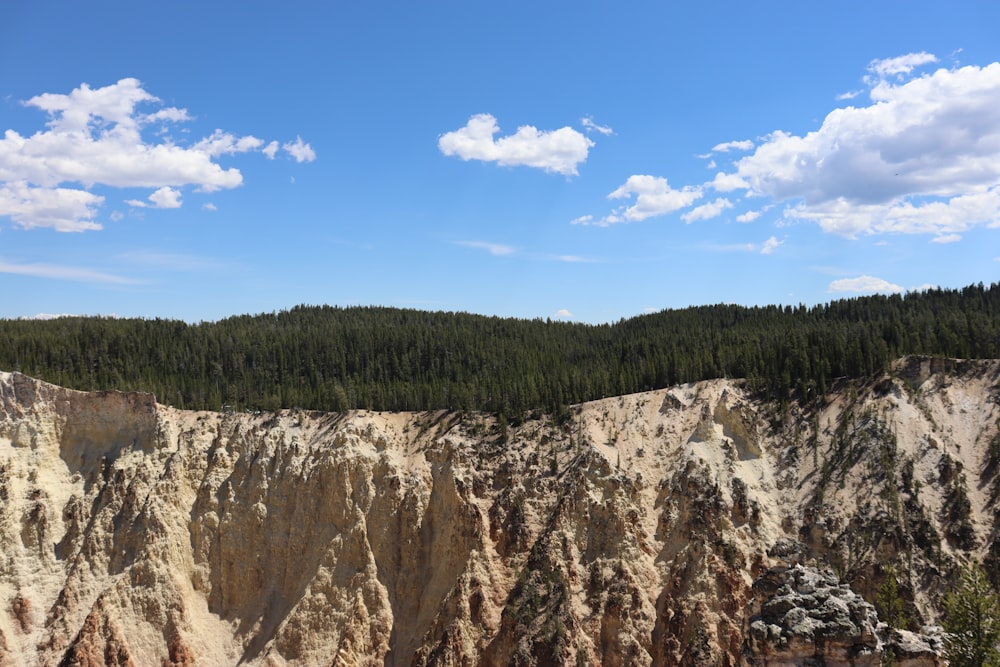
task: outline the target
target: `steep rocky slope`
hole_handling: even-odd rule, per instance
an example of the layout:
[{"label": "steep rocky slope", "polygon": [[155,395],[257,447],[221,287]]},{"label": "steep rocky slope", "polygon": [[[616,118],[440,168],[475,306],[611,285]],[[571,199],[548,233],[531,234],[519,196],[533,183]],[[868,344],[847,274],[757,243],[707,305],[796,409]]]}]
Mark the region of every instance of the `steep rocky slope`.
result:
[{"label": "steep rocky slope", "polygon": [[[140,394],[74,392],[14,374],[0,374],[0,666],[69,665],[674,665],[801,664],[821,654],[831,664],[876,664],[891,642],[900,664],[938,664],[935,640],[910,633],[938,620],[939,602],[957,562],[969,558],[1000,565],[1000,363],[911,359],[900,361],[891,374],[865,382],[840,382],[822,404],[784,406],[755,400],[740,381],[716,380],[574,406],[560,421],[540,415],[504,430],[484,414],[370,412],[246,414],[177,411]],[[908,629],[881,626],[871,604],[891,576],[905,602]]]}]

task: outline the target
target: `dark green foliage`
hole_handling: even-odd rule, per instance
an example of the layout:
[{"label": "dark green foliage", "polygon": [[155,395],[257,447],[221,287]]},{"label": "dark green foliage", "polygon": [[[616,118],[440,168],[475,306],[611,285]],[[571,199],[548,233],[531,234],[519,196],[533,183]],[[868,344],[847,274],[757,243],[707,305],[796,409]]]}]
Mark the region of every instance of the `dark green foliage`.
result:
[{"label": "dark green foliage", "polygon": [[288,311],[196,324],[162,320],[69,317],[46,321],[0,320],[0,369],[14,370],[71,388],[151,391],[162,402],[188,408],[272,409],[297,406],[308,409],[341,410],[346,407],[391,410],[472,409],[503,413],[513,422],[525,411],[539,409],[564,412],[567,404],[715,377],[747,378],[752,386],[779,400],[819,397],[836,378],[865,376],[885,370],[891,360],[911,353],[967,358],[1000,358],[1000,284],[960,289],[848,299],[814,307],[718,305],[666,311],[619,321],[612,325],[591,325],[385,308],[299,306]]},{"label": "dark green foliage", "polygon": [[885,579],[878,590],[875,605],[881,620],[886,622],[892,629],[906,629],[909,623],[906,613],[906,602],[900,593],[895,568],[890,566],[885,569]]},{"label": "dark green foliage", "polygon": [[944,598],[945,617],[944,628],[949,634],[947,645],[949,662],[952,667],[1000,667],[1000,653],[997,648],[1000,637],[1000,602],[995,591],[991,587],[982,568],[974,564],[962,568],[957,588]]}]

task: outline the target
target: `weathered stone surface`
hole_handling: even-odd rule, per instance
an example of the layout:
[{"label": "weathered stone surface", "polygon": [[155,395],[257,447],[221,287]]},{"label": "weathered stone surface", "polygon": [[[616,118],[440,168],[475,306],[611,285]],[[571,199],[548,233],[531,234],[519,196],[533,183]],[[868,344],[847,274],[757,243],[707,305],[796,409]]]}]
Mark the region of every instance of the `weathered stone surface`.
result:
[{"label": "weathered stone surface", "polygon": [[823,403],[787,408],[756,401],[738,381],[718,380],[575,406],[570,421],[525,420],[502,436],[493,417],[478,414],[285,411],[273,414],[182,412],[142,394],[74,392],[14,374],[0,373],[0,665],[411,665],[604,664],[609,665],[878,664],[880,652],[891,646],[899,664],[938,665],[940,638],[884,628],[870,604],[893,564],[914,626],[938,620],[937,601],[957,558],[979,557],[942,537],[951,528],[948,507],[967,507],[975,544],[988,548],[995,502],[982,456],[1000,421],[997,362],[903,363],[904,377],[838,386]]}]

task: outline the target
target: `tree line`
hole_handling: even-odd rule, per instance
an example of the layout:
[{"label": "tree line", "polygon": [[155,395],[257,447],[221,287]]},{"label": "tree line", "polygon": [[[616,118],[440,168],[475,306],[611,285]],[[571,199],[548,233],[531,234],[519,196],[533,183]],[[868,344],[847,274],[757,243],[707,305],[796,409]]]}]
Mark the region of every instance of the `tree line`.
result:
[{"label": "tree line", "polygon": [[1000,358],[1000,284],[978,284],[959,289],[932,289],[913,293],[843,299],[812,307],[717,305],[668,310],[598,325],[380,307],[297,306],[289,310],[193,324],[167,319],[64,317],[51,320],[0,319],[0,369],[14,370],[57,384],[83,390],[111,389],[153,392],[160,402],[191,409],[275,409],[286,407],[338,411],[353,408],[384,410],[465,409],[495,412],[512,417],[529,410],[562,411],[568,404],[718,377],[744,378],[766,395],[780,399],[821,395],[835,378],[867,376],[884,370],[893,359],[910,354],[971,358]]}]

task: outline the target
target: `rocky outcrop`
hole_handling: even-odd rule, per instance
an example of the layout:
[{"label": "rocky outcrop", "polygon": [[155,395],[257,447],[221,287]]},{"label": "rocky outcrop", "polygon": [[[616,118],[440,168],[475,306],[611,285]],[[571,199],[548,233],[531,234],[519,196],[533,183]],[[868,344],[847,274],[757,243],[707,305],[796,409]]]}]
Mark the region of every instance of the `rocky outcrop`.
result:
[{"label": "rocky outcrop", "polygon": [[[899,664],[935,664],[941,646],[915,630],[938,619],[940,597],[958,559],[991,557],[996,548],[997,466],[990,458],[1000,413],[998,362],[904,363],[898,371],[866,383],[841,383],[824,401],[786,407],[759,401],[738,381],[711,381],[575,406],[567,419],[529,418],[505,428],[489,415],[464,413],[316,413],[293,410],[270,414],[183,412],[158,404],[146,394],[72,392],[16,374],[0,374],[0,665],[552,665],[556,664],[671,665],[809,664],[820,656],[829,664],[863,664],[891,646]],[[891,571],[907,608],[908,628],[888,631],[871,605]]]},{"label": "rocky outcrop", "polygon": [[880,667],[890,655],[894,664],[900,667],[924,667],[944,665],[940,632],[925,634],[890,628],[879,622],[875,607],[839,581],[834,573],[800,565],[773,567],[753,583],[754,597],[745,654],[751,666],[770,667],[822,664],[831,667]]}]

